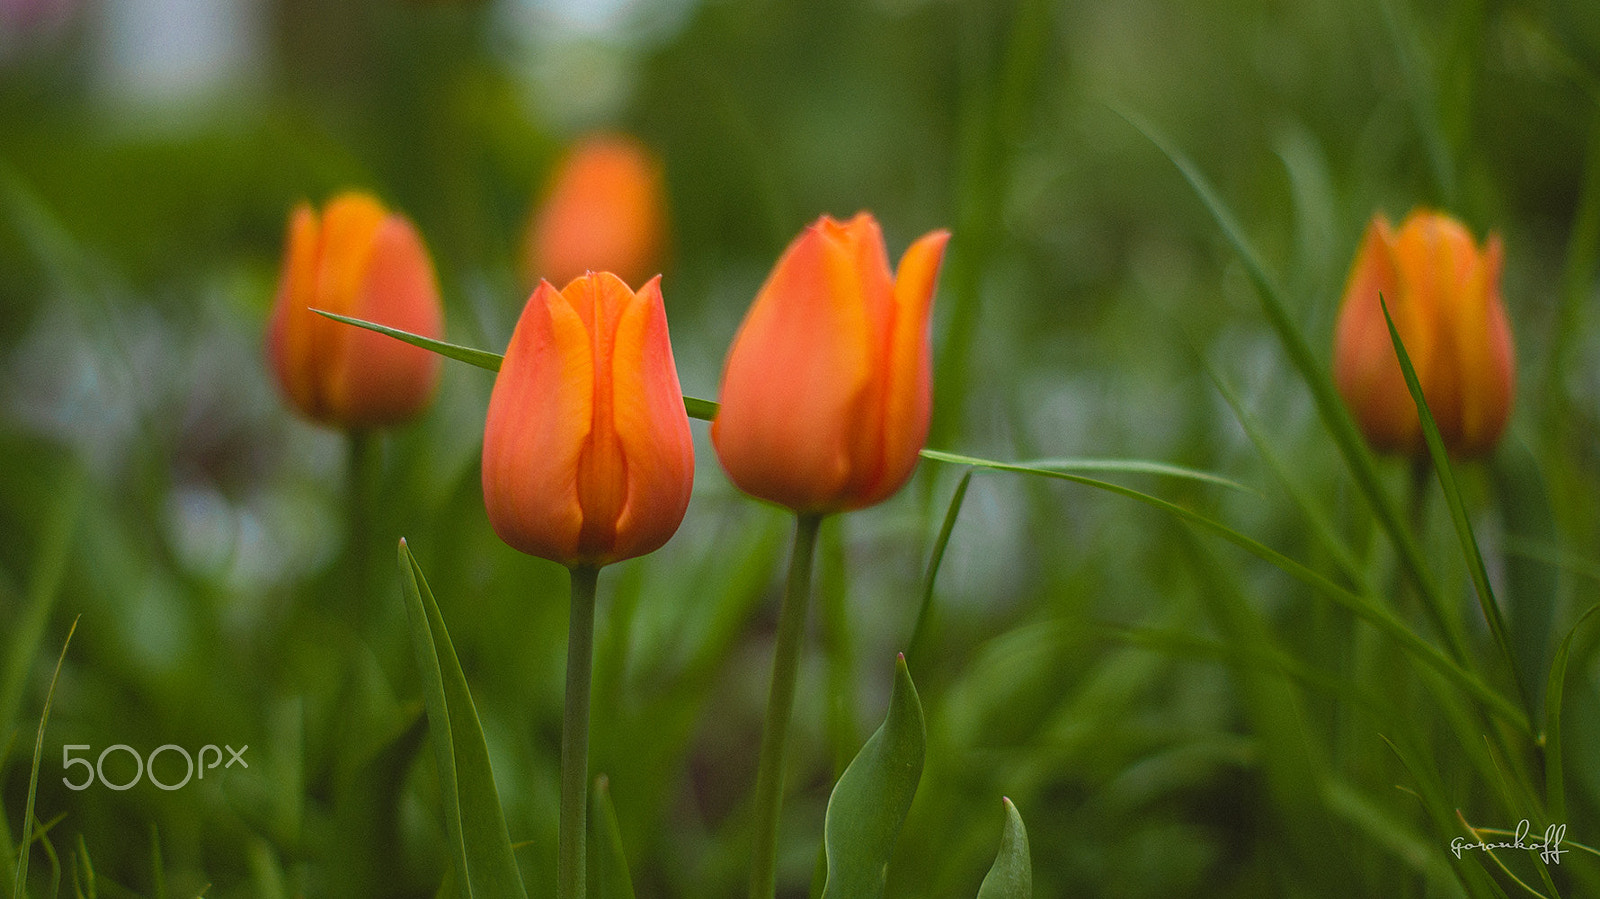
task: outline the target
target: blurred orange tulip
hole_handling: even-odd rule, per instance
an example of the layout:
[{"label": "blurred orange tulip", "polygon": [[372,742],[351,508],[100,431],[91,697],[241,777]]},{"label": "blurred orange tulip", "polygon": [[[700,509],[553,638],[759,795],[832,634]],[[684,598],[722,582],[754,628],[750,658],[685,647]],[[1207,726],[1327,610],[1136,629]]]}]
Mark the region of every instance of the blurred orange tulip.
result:
[{"label": "blurred orange tulip", "polygon": [[659,160],[636,140],[622,135],[598,135],[589,137],[572,147],[553,173],[544,200],[531,219],[524,245],[524,265],[529,283],[542,279],[563,284],[589,271],[610,271],[631,285],[660,272],[665,226],[664,176]]},{"label": "blurred orange tulip", "polygon": [[296,409],[314,421],[351,430],[397,423],[417,415],[428,405],[438,380],[439,356],[383,335],[330,320],[309,310],[313,308],[364,319],[437,339],[443,336],[442,310],[433,268],[423,241],[406,218],[389,212],[370,195],[350,192],[329,201],[320,220],[310,205],[302,204],[292,212],[281,278],[268,329],[267,354],[281,391]]},{"label": "blurred orange tulip", "polygon": [[1348,281],[1336,328],[1333,368],[1336,384],[1370,443],[1379,450],[1411,455],[1424,451],[1419,419],[1398,363],[1379,302],[1381,293],[1416,371],[1426,399],[1449,451],[1463,458],[1491,451],[1508,421],[1514,390],[1514,348],[1500,287],[1503,250],[1499,236],[1491,236],[1482,251],[1462,223],[1435,211],[1415,210],[1396,232],[1382,215],[1375,216],[1367,230]]},{"label": "blurred orange tulip", "polygon": [[485,427],[482,473],[485,506],[496,533],[516,550],[569,565],[601,565],[651,552],[665,543],[677,529],[689,501],[693,475],[693,450],[657,276],[636,292],[611,273],[589,273],[559,290],[542,281],[524,308],[495,381]]},{"label": "blurred orange tulip", "polygon": [[757,296],[730,348],[723,375],[720,409],[711,434],[723,467],[742,491],[801,512],[818,513],[862,508],[887,499],[909,478],[927,435],[931,406],[930,320],[935,283],[949,233],[941,230],[923,236],[908,249],[893,277],[880,228],[872,215],[863,212],[845,224],[824,215],[791,243]]}]

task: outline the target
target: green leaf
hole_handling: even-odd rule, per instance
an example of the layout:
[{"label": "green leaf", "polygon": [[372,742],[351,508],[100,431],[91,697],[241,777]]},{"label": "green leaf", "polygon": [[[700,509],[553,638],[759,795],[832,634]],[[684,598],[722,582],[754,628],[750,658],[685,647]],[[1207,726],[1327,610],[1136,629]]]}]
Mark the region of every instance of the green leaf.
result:
[{"label": "green leaf", "polygon": [[595,871],[593,895],[598,899],[636,899],[622,843],[620,829],[610,792],[608,778],[601,774],[595,780],[592,792],[592,814],[590,818],[590,844],[595,850],[593,857]]},{"label": "green leaf", "polygon": [[[318,309],[312,311],[339,322],[370,330],[452,359],[464,362],[492,372],[498,372],[503,361],[503,354],[453,344],[372,322]],[[713,401],[685,396],[683,400],[688,417],[709,421],[715,419],[720,405]]]},{"label": "green leaf", "polygon": [[1489,580],[1485,564],[1473,533],[1439,430],[1426,401],[1419,380],[1384,299],[1380,293],[1379,301],[1407,386],[1416,405],[1428,451],[1449,507],[1451,518],[1468,565],[1480,605],[1492,635],[1511,669],[1518,688],[1527,704],[1530,696],[1521,672]]},{"label": "green leaf", "polygon": [[1355,593],[1342,587],[1301,563],[1228,526],[1175,503],[1119,485],[1079,475],[933,450],[923,450],[922,456],[937,461],[974,466],[993,470],[1045,476],[1093,487],[1126,497],[1166,512],[1211,532],[1276,567],[1340,605],[1389,636],[1416,659],[1433,668],[1480,701],[1492,712],[1525,733],[1532,734],[1530,719],[1526,712],[1491,688],[1472,672],[1463,667],[1413,631],[1391,610],[1369,596]]},{"label": "green leaf", "polygon": [[333,320],[370,330],[449,358],[467,363],[497,373],[503,360],[502,355],[478,349],[460,346],[387,326],[319,309],[312,308],[311,311]]},{"label": "green leaf", "polygon": [[66,570],[71,546],[86,494],[87,475],[83,466],[73,464],[65,474],[49,510],[40,540],[35,553],[24,606],[5,642],[4,655],[0,657],[0,746],[14,725],[25,693],[28,675],[49,621]]},{"label": "green leaf", "polygon": [[436,603],[417,563],[403,538],[399,544],[399,563],[414,651],[423,678],[424,696],[443,798],[446,828],[462,899],[526,899],[526,892],[514,856],[494,781],[484,737],[468,685]]},{"label": "green leaf", "polygon": [[1579,618],[1558,647],[1553,660],[1545,695],[1546,728],[1544,738],[1546,761],[1546,797],[1548,812],[1554,822],[1566,821],[1564,777],[1562,762],[1561,722],[1562,704],[1566,672],[1572,642],[1579,628],[1600,609],[1600,603],[1588,608]]},{"label": "green leaf", "polygon": [[895,684],[885,721],[862,748],[835,785],[826,810],[824,832],[828,871],[823,899],[875,899],[883,894],[888,865],[897,837],[915,795],[923,766],[926,734],[923,711],[903,655],[898,656]]},{"label": "green leaf", "polygon": [[1051,458],[1025,461],[1018,464],[1026,467],[1054,471],[1140,473],[1195,480],[1221,485],[1245,492],[1259,495],[1258,491],[1238,482],[1213,473],[1178,466],[1156,461],[1131,459]]},{"label": "green leaf", "polygon": [[953,494],[931,554],[918,613],[907,649],[912,658],[917,658],[930,625],[935,581],[970,483],[973,471],[969,469],[964,473]]},{"label": "green leaf", "polygon": [[45,827],[36,832],[34,826],[39,771],[43,757],[44,739],[57,683],[65,657],[78,623],[75,617],[65,639],[47,691],[37,730],[36,743],[30,772],[28,792],[24,807],[22,834],[23,838],[16,865],[13,889],[14,899],[25,899],[31,844],[35,838],[42,838]]},{"label": "green leaf", "polygon": [[[1544,699],[1542,694],[1554,634],[1560,570],[1557,565],[1519,553],[1506,552],[1503,558],[1509,609],[1508,634],[1521,679],[1531,689],[1530,710],[1536,717]],[[1514,441],[1505,441],[1491,461],[1490,472],[1506,533],[1540,544],[1553,545],[1560,540],[1546,480],[1536,459],[1526,446]]]},{"label": "green leaf", "polygon": [[1020,815],[1009,798],[1002,797],[1006,817],[999,851],[994,864],[982,883],[977,899],[1031,899],[1032,892],[1031,860],[1027,833]]},{"label": "green leaf", "polygon": [[1447,642],[1452,656],[1459,663],[1470,657],[1457,621],[1448,613],[1448,601],[1429,572],[1418,543],[1407,528],[1394,500],[1383,486],[1374,459],[1337,392],[1326,367],[1313,352],[1304,334],[1290,315],[1279,286],[1270,275],[1235,217],[1196,165],[1145,119],[1125,109],[1117,112],[1148,139],[1169,159],[1195,192],[1241,260],[1257,292],[1264,315],[1294,367],[1305,381],[1320,417],[1398,555],[1401,566],[1426,600],[1425,607],[1433,624]]}]

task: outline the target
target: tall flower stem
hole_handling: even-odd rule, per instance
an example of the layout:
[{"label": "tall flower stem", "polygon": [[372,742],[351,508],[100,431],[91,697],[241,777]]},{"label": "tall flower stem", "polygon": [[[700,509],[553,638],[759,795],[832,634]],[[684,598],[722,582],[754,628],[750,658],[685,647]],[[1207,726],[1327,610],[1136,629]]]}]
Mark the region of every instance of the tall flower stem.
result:
[{"label": "tall flower stem", "polygon": [[571,600],[561,759],[561,801],[557,874],[559,899],[584,899],[586,892],[586,849],[587,773],[595,598],[599,567],[579,564],[571,567]]},{"label": "tall flower stem", "polygon": [[787,586],[780,613],[756,785],[755,828],[749,896],[753,899],[772,899],[776,891],[776,842],[782,802],[783,768],[788,726],[792,708],[801,641],[805,629],[816,540],[822,516],[814,513],[799,513],[797,519]]}]

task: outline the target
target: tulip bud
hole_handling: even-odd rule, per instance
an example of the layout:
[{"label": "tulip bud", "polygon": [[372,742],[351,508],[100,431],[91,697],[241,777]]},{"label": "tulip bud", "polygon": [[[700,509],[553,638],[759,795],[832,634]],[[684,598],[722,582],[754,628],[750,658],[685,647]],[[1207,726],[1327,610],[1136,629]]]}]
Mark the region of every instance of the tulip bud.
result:
[{"label": "tulip bud", "polygon": [[334,321],[310,311],[319,309],[371,321],[436,339],[443,337],[442,309],[428,252],[411,223],[363,193],[344,193],[328,203],[320,220],[308,204],[299,205],[291,216],[283,270],[267,334],[267,354],[281,391],[296,409],[318,423],[352,429],[394,424],[415,416],[427,406],[438,380],[439,360],[435,354],[380,334]]},{"label": "tulip bud", "polygon": [[935,282],[949,233],[942,230],[925,235],[910,247],[892,277],[881,231],[872,215],[863,212],[845,224],[824,215],[791,243],[757,296],[730,348],[723,375],[720,410],[711,434],[722,465],[736,485],[749,494],[803,512],[830,512],[866,507],[888,498],[909,478],[927,435],[931,406],[930,319]]},{"label": "tulip bud", "polygon": [[1379,300],[1381,294],[1417,374],[1425,398],[1450,453],[1464,458],[1491,451],[1509,418],[1514,388],[1514,348],[1499,285],[1503,251],[1499,236],[1491,236],[1482,251],[1462,224],[1441,213],[1416,209],[1396,232],[1381,214],[1368,227],[1348,281],[1336,328],[1333,366],[1336,385],[1371,445],[1382,451],[1414,455],[1425,451],[1418,415],[1397,360]]},{"label": "tulip bud", "polygon": [[524,263],[530,283],[542,278],[562,285],[589,271],[609,271],[629,283],[639,283],[660,270],[666,220],[662,166],[653,154],[632,138],[618,135],[591,136],[570,149],[553,174],[544,201],[531,220],[524,244]]},{"label": "tulip bud", "polygon": [[569,565],[601,565],[651,552],[665,543],[677,529],[689,502],[693,473],[693,451],[657,276],[636,292],[611,273],[589,273],[558,291],[548,282],[540,283],[523,310],[493,387],[485,427],[482,469],[484,499],[490,522],[501,539],[519,551]]}]

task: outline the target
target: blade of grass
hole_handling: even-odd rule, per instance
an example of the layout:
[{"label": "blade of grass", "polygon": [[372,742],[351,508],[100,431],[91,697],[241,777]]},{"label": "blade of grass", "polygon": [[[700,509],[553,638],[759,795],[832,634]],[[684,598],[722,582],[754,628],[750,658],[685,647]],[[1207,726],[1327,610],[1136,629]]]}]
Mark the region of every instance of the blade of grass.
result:
[{"label": "blade of grass", "polygon": [[908,658],[918,659],[930,624],[936,578],[972,478],[973,470],[965,471],[953,494],[931,554],[928,567],[923,580],[923,589],[918,612],[907,649]]},{"label": "blade of grass", "polygon": [[1532,715],[1531,696],[1521,672],[1489,580],[1485,564],[1465,511],[1465,506],[1456,483],[1441,434],[1429,408],[1416,373],[1384,300],[1380,294],[1379,302],[1408,388],[1416,405],[1429,454],[1448,505],[1452,521],[1475,587],[1479,603],[1491,633],[1506,662],[1525,705]]},{"label": "blade of grass", "polygon": [[[1424,762],[1422,756],[1412,751],[1387,735],[1379,735],[1411,776],[1415,789],[1402,786],[1397,787],[1410,793],[1418,799],[1431,820],[1441,840],[1457,832],[1455,817],[1458,811],[1444,798],[1448,793],[1439,778],[1437,766]],[[1453,865],[1450,870],[1473,896],[1490,895],[1504,897],[1504,893],[1482,868],[1476,865]]]},{"label": "blade of grass", "polygon": [[[373,331],[457,361],[461,361],[491,372],[498,372],[503,360],[503,354],[453,344],[372,322],[313,308],[312,311],[339,322]],[[708,421],[715,418],[719,405],[712,401],[685,396],[683,400],[687,414],[691,417]]]},{"label": "blade of grass", "polygon": [[1412,630],[1390,610],[1368,597],[1351,592],[1298,562],[1223,524],[1177,504],[1117,484],[1060,471],[1038,469],[935,450],[924,450],[921,455],[932,460],[995,470],[1050,477],[1101,489],[1165,511],[1215,534],[1276,567],[1347,609],[1395,640],[1414,657],[1431,667],[1484,704],[1488,709],[1523,733],[1532,735],[1530,720],[1526,713]]},{"label": "blade of grass", "polygon": [[1545,695],[1545,732],[1541,735],[1545,751],[1546,791],[1546,804],[1553,821],[1566,821],[1566,809],[1561,734],[1561,713],[1566,671],[1572,642],[1580,627],[1600,609],[1600,603],[1589,607],[1574,624],[1560,644],[1554,656]]},{"label": "blade of grass", "polygon": [[513,853],[494,781],[483,733],[467,683],[435,600],[417,563],[403,538],[398,551],[404,595],[415,655],[424,683],[424,696],[437,763],[451,853],[463,899],[526,898],[526,892]]},{"label": "blade of grass", "polygon": [[452,359],[464,362],[492,372],[498,372],[503,360],[503,355],[453,344],[380,324],[314,308],[311,311],[333,320],[370,330]]},{"label": "blade of grass", "polygon": [[1344,542],[1339,540],[1329,517],[1290,474],[1289,469],[1272,448],[1255,417],[1245,409],[1239,396],[1223,378],[1208,359],[1201,359],[1208,375],[1272,474],[1311,527],[1312,534],[1344,576],[1362,592],[1372,592],[1366,573]]},{"label": "blade of grass", "polygon": [[1422,51],[1414,37],[1415,31],[1401,20],[1402,12],[1395,0],[1378,0],[1386,32],[1394,43],[1395,54],[1413,113],[1427,153],[1430,173],[1433,177],[1441,205],[1448,208],[1456,205],[1457,182],[1454,164],[1441,115],[1442,110],[1432,82],[1423,70]]},{"label": "blade of grass", "polygon": [[1156,461],[1131,459],[1047,458],[1022,461],[1017,463],[1032,468],[1060,471],[1140,473],[1195,480],[1220,485],[1259,496],[1259,491],[1231,479],[1212,473]]},{"label": "blade of grass", "polygon": [[18,715],[27,684],[27,675],[49,621],[50,613],[60,592],[73,537],[86,494],[87,474],[82,466],[74,464],[66,474],[47,513],[47,519],[35,554],[24,606],[5,644],[4,667],[0,675],[0,734],[9,733]]},{"label": "blade of grass", "polygon": [[[1530,709],[1536,716],[1543,703],[1543,692],[1555,630],[1555,619],[1561,591],[1560,567],[1524,555],[1502,551],[1508,607],[1507,628],[1519,673],[1530,692]],[[1560,539],[1544,472],[1531,451],[1518,440],[1505,440],[1491,459],[1489,469],[1495,502],[1506,533],[1522,535],[1544,544],[1554,544]]]},{"label": "blade of grass", "polygon": [[153,822],[150,829],[150,842],[151,864],[154,899],[167,899],[166,879],[164,862],[158,828]]},{"label": "blade of grass", "polygon": [[44,738],[54,697],[54,693],[65,657],[78,623],[75,618],[63,643],[46,695],[37,730],[36,743],[30,772],[28,794],[24,805],[22,833],[24,837],[19,851],[13,886],[13,896],[17,899],[26,899],[26,887],[33,830],[32,824],[35,820],[35,804],[37,796],[38,777],[43,755]]},{"label": "blade of grass", "polygon": [[591,821],[591,841],[596,850],[594,854],[596,871],[594,896],[598,899],[636,899],[622,842],[620,829],[611,797],[608,778],[602,774],[595,779],[592,795],[594,811]]},{"label": "blade of grass", "polygon": [[1417,541],[1408,529],[1392,498],[1382,485],[1375,462],[1328,375],[1290,314],[1280,289],[1273,280],[1236,219],[1195,164],[1149,122],[1131,111],[1118,109],[1118,113],[1149,140],[1172,162],[1199,198],[1241,260],[1261,302],[1263,312],[1296,370],[1309,388],[1316,410],[1395,550],[1402,567],[1426,601],[1424,606],[1456,662],[1465,662],[1470,656],[1459,628],[1452,625],[1446,600],[1429,572]]}]

